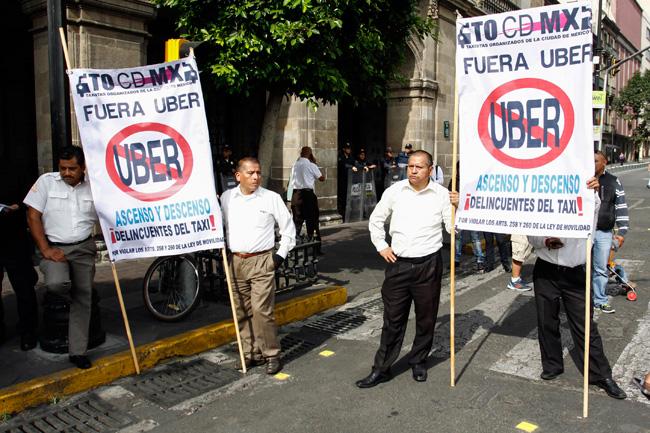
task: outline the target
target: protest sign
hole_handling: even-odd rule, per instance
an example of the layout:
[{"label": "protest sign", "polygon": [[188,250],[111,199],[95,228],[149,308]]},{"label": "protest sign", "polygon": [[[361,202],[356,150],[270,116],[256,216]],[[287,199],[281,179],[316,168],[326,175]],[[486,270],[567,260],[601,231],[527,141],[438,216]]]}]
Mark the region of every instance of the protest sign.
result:
[{"label": "protest sign", "polygon": [[107,70],[73,69],[68,72],[93,197],[111,261],[186,253],[194,251],[223,247],[222,218],[216,195],[204,102],[195,59],[189,57],[175,62],[124,69]]},{"label": "protest sign", "polygon": [[591,232],[594,216],[594,193],[586,188],[586,180],[594,175],[591,74],[592,69],[591,3],[577,2],[462,19],[457,22],[456,72],[459,100],[460,201],[456,222],[460,229],[516,234],[577,237],[585,237]]}]

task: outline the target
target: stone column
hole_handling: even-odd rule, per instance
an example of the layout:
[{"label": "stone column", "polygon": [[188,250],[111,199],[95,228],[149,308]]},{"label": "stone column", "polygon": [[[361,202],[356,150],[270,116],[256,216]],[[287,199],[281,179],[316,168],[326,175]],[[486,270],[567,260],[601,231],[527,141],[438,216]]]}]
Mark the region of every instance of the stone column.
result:
[{"label": "stone column", "polygon": [[336,105],[330,105],[321,103],[315,111],[305,103],[295,98],[284,99],[277,122],[269,187],[282,194],[286,193],[287,184],[293,164],[299,156],[302,146],[312,146],[317,163],[326,179],[324,182],[317,182],[315,192],[318,197],[321,219],[321,223],[330,223],[340,222],[341,217],[337,212],[336,196],[337,192],[337,145],[338,109]]},{"label": "stone column", "polygon": [[[67,2],[67,36],[71,67],[104,68],[119,68],[146,65],[147,41],[150,35],[147,31],[147,23],[156,16],[156,8],[150,0],[77,0]],[[22,0],[23,11],[31,16],[33,25],[34,51],[34,73],[38,166],[40,174],[52,170],[49,91],[47,21],[46,0]],[[72,138],[74,144],[79,144],[79,135],[74,116],[72,113]]]},{"label": "stone column", "polygon": [[[410,38],[405,49],[405,61],[400,70],[401,74],[409,79],[402,83],[392,83],[389,89],[387,100],[387,145],[391,146],[396,152],[403,148],[405,144],[411,143],[414,149],[422,149],[432,153],[437,163],[436,128],[436,108],[438,96],[438,83],[436,79],[436,69],[435,56],[436,48],[435,41],[429,37],[423,39],[415,36]],[[429,13],[424,6],[429,2],[423,1],[420,6],[423,13]]]}]

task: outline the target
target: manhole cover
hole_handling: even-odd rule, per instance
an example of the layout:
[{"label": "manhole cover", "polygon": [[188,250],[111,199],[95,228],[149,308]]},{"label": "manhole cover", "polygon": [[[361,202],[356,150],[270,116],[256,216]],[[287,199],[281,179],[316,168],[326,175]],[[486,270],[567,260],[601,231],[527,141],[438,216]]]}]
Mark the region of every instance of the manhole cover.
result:
[{"label": "manhole cover", "polygon": [[95,433],[114,432],[135,423],[136,419],[129,415],[120,412],[113,406],[93,395],[91,395],[80,400],[52,407],[48,406],[32,411],[24,412],[19,416],[0,426],[0,433],[39,432],[45,433],[56,432],[91,432]]},{"label": "manhole cover", "polygon": [[293,335],[287,335],[282,338],[281,343],[282,359],[284,363],[286,363],[308,352],[318,345],[307,340],[302,339]]},{"label": "manhole cover", "polygon": [[343,333],[358,327],[366,321],[366,317],[362,314],[347,312],[349,311],[339,311],[337,313],[314,320],[305,325],[304,328],[312,329],[334,335]]},{"label": "manhole cover", "polygon": [[241,376],[239,372],[232,368],[223,367],[203,359],[199,359],[185,363],[178,363],[170,364],[162,370],[148,373],[125,387],[149,400],[167,408],[238,380]]}]

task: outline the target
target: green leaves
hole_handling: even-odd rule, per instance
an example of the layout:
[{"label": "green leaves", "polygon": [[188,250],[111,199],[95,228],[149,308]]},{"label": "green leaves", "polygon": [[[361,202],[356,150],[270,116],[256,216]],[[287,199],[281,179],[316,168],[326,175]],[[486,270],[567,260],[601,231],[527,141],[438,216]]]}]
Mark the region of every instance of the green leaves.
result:
[{"label": "green leaves", "polygon": [[216,84],[231,93],[247,93],[255,88],[280,90],[286,94],[292,94],[312,104],[319,99],[329,103],[349,97],[356,101],[384,98],[388,82],[395,79],[410,35],[428,35],[434,31],[434,22],[419,13],[417,0],[154,0],[159,4],[176,12],[178,28],[188,39],[205,41],[206,47],[198,61],[204,71],[209,71]]},{"label": "green leaves", "polygon": [[613,103],[613,107],[622,118],[628,121],[638,121],[633,131],[632,140],[637,143],[641,143],[650,137],[650,71],[645,71],[645,74],[636,73],[628,82],[626,86],[615,99]]}]

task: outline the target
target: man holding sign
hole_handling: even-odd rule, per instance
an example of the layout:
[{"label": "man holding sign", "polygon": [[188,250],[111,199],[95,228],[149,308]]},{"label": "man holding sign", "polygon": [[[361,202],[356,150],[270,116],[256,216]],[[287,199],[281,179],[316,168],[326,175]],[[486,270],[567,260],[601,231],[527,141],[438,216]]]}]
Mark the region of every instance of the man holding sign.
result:
[{"label": "man holding sign", "polygon": [[[266,373],[275,374],[281,369],[280,350],[274,313],[275,295],[275,270],[279,267],[295,244],[296,231],[291,217],[282,199],[279,195],[260,186],[262,176],[259,160],[248,157],[240,160],[235,174],[239,186],[224,192],[221,200],[227,232],[228,245],[232,254],[231,268],[234,282],[234,298],[246,367],[267,364]],[[274,254],[275,236],[274,227],[277,222],[280,229],[281,239],[278,251]]]},{"label": "man holding sign", "polygon": [[[563,373],[563,352],[560,334],[560,321],[559,316],[560,300],[562,298],[574,344],[578,347],[578,357],[582,360],[585,341],[584,316],[584,304],[592,301],[585,298],[585,280],[586,276],[585,259],[586,239],[533,236],[528,236],[529,240],[535,249],[538,257],[533,274],[537,312],[538,332],[543,371],[540,377],[544,380],[553,380]],[[612,371],[604,352],[601,338],[594,323],[591,318],[589,377],[589,382],[603,389],[611,397],[618,399],[626,399],[626,394],[612,378]],[[593,189],[598,189],[598,181],[592,177],[588,186]],[[596,194],[596,208],[595,215],[597,219],[600,202]]]},{"label": "man holding sign", "polygon": [[69,360],[80,369],[91,368],[91,363],[86,354],[88,342],[91,309],[92,287],[95,271],[96,246],[91,234],[97,219],[89,183],[85,177],[85,161],[82,148],[71,146],[60,151],[59,173],[46,173],[39,178],[24,199],[24,203],[29,206],[27,218],[31,234],[40,253],[40,268],[44,274],[46,289],[70,300],[70,312],[68,336],[69,348]]},{"label": "man holding sign", "polygon": [[[358,388],[369,388],[391,379],[390,367],[399,356],[406,329],[411,303],[415,304],[416,320],[416,333],[412,347],[408,356],[414,380],[421,383],[427,380],[426,359],[431,349],[440,296],[442,269],[442,227],[443,221],[447,232],[451,231],[451,205],[457,205],[458,196],[432,180],[433,164],[432,156],[427,152],[419,150],[409,153],[407,171],[408,179],[398,182],[386,189],[370,217],[369,226],[372,241],[378,252],[387,264],[384,281],[381,292],[384,305],[384,321],[380,343],[370,375],[356,382]],[[391,245],[386,242],[385,222],[390,218]]]}]

